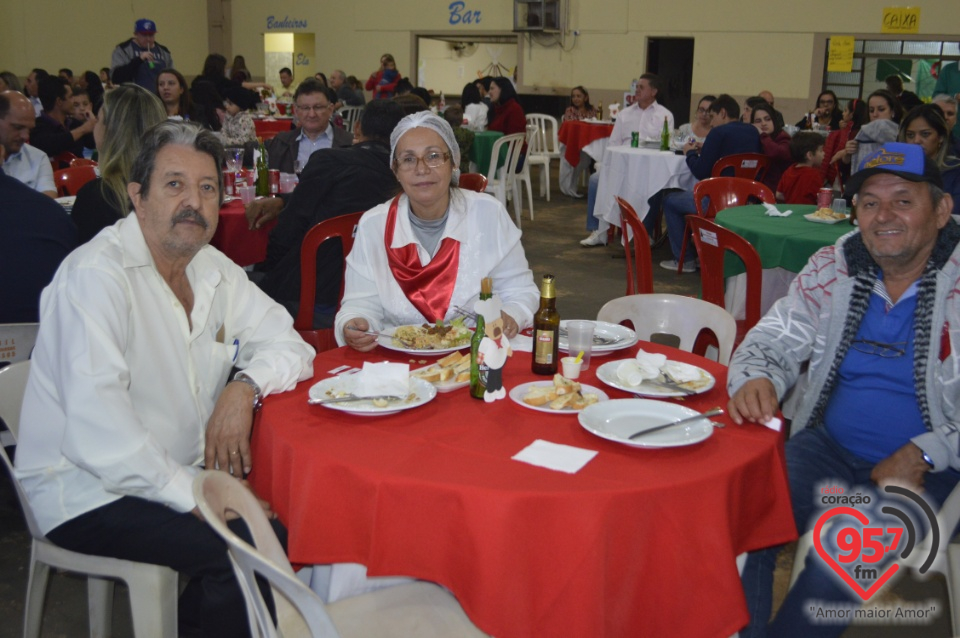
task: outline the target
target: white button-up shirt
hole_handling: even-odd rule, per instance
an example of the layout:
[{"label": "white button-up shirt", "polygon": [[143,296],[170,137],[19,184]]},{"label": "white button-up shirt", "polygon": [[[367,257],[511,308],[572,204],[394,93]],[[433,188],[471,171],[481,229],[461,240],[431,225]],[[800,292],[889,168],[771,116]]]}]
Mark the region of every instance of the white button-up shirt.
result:
[{"label": "white button-up shirt", "polygon": [[5,174],[18,180],[37,192],[57,191],[53,177],[53,172],[50,160],[44,151],[25,143],[18,152],[8,157],[0,168]]},{"label": "white button-up shirt", "polygon": [[671,112],[665,107],[655,101],[644,110],[636,103],[619,113],[607,146],[622,146],[631,144],[631,132],[638,131],[640,140],[659,140],[663,129],[664,119],[666,117],[669,130],[674,130],[674,118]]},{"label": "white button-up shirt", "polygon": [[292,317],[251,283],[244,272],[213,247],[204,247],[186,268],[195,299],[190,318],[156,268],[135,215],[128,216],[71,254],[42,294],[40,328],[23,406],[16,461],[17,473],[44,533],[79,515],[128,495],[157,501],[183,513],[195,507],[191,482],[203,461],[207,421],[234,365],[258,382],[264,394],[286,390],[312,375],[313,351],[292,328]]}]

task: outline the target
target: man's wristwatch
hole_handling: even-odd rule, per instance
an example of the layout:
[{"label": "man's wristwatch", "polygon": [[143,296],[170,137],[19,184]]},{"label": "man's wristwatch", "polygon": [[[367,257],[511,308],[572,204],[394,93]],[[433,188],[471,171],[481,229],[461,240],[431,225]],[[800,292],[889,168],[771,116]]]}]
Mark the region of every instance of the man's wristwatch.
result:
[{"label": "man's wristwatch", "polygon": [[262,392],[258,384],[248,375],[241,371],[236,373],[232,380],[235,381],[244,383],[248,385],[252,388],[254,393],[253,410],[256,411],[262,406]]}]

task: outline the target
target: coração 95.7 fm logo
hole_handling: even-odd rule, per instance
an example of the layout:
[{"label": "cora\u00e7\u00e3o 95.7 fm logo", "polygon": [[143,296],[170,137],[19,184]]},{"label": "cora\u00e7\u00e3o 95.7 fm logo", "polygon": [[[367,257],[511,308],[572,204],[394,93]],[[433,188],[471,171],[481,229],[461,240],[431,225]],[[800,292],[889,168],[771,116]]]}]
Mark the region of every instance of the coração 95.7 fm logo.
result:
[{"label": "cora\u00e7\u00e3o 95.7 fm logo", "polygon": [[[826,505],[838,504],[820,515],[814,527],[813,536],[815,550],[820,557],[863,601],[867,601],[896,573],[915,550],[921,551],[917,545],[918,529],[909,513],[893,505],[883,505],[879,515],[870,493],[846,495],[841,487],[823,487],[820,502]],[[890,485],[883,488],[884,492],[904,498],[921,512],[926,520],[931,539],[928,554],[918,568],[919,574],[925,574],[933,563],[939,546],[940,532],[934,511],[924,499],[909,489]],[[822,533],[825,526],[829,526],[826,536]]]}]

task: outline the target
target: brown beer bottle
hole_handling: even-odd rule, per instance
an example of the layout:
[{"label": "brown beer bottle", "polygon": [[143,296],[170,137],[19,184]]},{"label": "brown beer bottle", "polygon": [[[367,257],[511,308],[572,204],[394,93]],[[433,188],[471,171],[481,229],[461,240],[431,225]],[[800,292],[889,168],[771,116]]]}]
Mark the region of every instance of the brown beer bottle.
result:
[{"label": "brown beer bottle", "polygon": [[548,274],[543,276],[540,305],[533,319],[533,349],[532,372],[536,374],[547,375],[555,375],[558,369],[559,357],[559,337],[560,317],[556,308],[555,285],[554,275]]}]

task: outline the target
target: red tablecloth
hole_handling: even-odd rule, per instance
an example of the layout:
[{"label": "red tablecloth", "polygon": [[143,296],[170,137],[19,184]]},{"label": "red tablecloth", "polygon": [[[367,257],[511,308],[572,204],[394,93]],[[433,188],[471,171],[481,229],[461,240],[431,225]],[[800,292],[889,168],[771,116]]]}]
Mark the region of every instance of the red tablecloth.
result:
[{"label": "red tablecloth", "polygon": [[[255,489],[272,504],[290,530],[290,560],[301,563],[359,562],[373,575],[409,575],[443,584],[453,591],[472,620],[484,631],[497,636],[728,636],[748,620],[734,557],[743,552],[789,541],[796,538],[779,434],[757,425],[728,425],[703,443],[685,448],[642,450],[599,439],[580,428],[576,415],[552,415],[531,411],[507,399],[489,405],[470,398],[466,390],[441,395],[420,408],[384,417],[353,416],[305,404],[309,387],[343,364],[360,367],[365,360],[409,360],[381,348],[367,355],[343,348],[318,354],[315,378],[284,394],[268,397],[253,435]],[[571,476],[510,459],[537,438],[600,451],[582,470]],[[702,410],[726,403],[725,367],[673,349],[643,343],[643,348],[706,367],[718,378],[715,389],[686,400],[685,405]],[[505,388],[532,380],[529,354],[517,353],[504,369]],[[593,365],[580,380],[598,386]],[[611,398],[628,398],[626,393],[603,386]]]},{"label": "red tablecloth", "polygon": [[579,165],[581,149],[597,139],[611,136],[613,129],[613,125],[570,120],[563,122],[558,133],[558,140],[566,146],[564,157],[570,165],[575,166]]},{"label": "red tablecloth", "polygon": [[265,119],[255,118],[254,123],[257,136],[262,137],[271,138],[279,133],[291,130],[293,127],[293,119],[290,117],[278,117],[280,118]]},{"label": "red tablecloth", "polygon": [[220,209],[218,226],[212,239],[211,244],[229,257],[232,261],[241,266],[249,266],[263,261],[266,257],[269,231],[277,224],[276,220],[269,222],[259,229],[251,231],[245,216],[243,204],[238,198],[224,204]]}]

